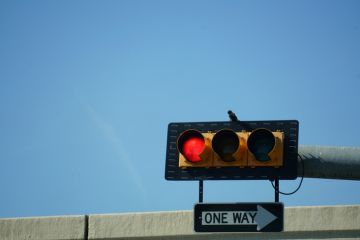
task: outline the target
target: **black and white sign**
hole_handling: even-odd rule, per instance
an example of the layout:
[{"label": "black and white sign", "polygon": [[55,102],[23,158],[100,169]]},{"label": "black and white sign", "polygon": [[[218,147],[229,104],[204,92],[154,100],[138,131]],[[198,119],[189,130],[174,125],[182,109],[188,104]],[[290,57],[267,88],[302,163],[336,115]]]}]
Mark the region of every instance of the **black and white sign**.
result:
[{"label": "black and white sign", "polygon": [[283,230],[283,203],[249,203],[215,204],[201,203],[195,205],[194,212],[194,228],[196,232],[279,232]]}]

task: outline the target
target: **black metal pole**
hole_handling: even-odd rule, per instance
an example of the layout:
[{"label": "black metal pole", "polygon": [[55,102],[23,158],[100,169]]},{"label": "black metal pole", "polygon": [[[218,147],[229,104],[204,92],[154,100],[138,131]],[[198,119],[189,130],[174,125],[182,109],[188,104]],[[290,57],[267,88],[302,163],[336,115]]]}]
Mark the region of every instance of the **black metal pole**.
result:
[{"label": "black metal pole", "polygon": [[199,180],[199,203],[202,203],[203,201],[203,180]]},{"label": "black metal pole", "polygon": [[279,202],[279,180],[277,177],[275,180],[275,202]]}]

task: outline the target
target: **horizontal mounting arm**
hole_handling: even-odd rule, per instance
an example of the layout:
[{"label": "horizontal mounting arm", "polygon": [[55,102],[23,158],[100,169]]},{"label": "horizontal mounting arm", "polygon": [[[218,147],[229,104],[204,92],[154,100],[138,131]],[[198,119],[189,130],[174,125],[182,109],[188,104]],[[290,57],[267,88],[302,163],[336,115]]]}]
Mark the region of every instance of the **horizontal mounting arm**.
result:
[{"label": "horizontal mounting arm", "polygon": [[[360,147],[339,147],[317,146],[308,146],[300,145],[298,151],[299,155],[301,156],[304,161],[304,165],[305,171],[304,177],[309,178],[341,179],[348,180],[360,180]],[[300,157],[298,159],[298,176],[301,177],[303,173],[302,165]]]}]

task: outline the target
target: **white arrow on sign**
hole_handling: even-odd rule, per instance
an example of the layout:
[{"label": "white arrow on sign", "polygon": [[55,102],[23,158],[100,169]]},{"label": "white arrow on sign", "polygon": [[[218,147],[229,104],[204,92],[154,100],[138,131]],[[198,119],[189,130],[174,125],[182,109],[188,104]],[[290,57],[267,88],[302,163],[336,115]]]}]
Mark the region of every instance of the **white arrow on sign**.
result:
[{"label": "white arrow on sign", "polygon": [[260,205],[257,205],[257,211],[206,211],[202,212],[202,225],[257,225],[257,231],[259,231],[278,218]]},{"label": "white arrow on sign", "polygon": [[272,222],[276,219],[277,219],[277,217],[267,210],[260,205],[257,205],[257,213],[258,213],[255,217],[255,221],[257,224],[257,230],[259,231]]}]

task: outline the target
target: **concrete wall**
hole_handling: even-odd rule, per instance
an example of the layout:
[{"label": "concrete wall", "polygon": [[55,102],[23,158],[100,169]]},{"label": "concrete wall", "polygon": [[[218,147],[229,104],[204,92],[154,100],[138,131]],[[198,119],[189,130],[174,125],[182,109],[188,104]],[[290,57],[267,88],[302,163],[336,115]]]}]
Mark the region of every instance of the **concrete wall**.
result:
[{"label": "concrete wall", "polygon": [[299,207],[285,208],[284,232],[278,233],[207,233],[201,234],[193,232],[193,216],[192,211],[159,212],[139,213],[97,215],[29,218],[0,219],[0,240],[19,239],[96,239],[100,240],[111,239],[208,239],[214,240],[217,239],[333,239],[360,239],[360,205],[355,206]]},{"label": "concrete wall", "polygon": [[85,235],[85,216],[63,216],[59,217],[44,217],[22,218],[4,219],[0,219],[0,240],[20,239],[22,240],[29,239],[66,240],[74,239],[79,240],[83,240]]}]

